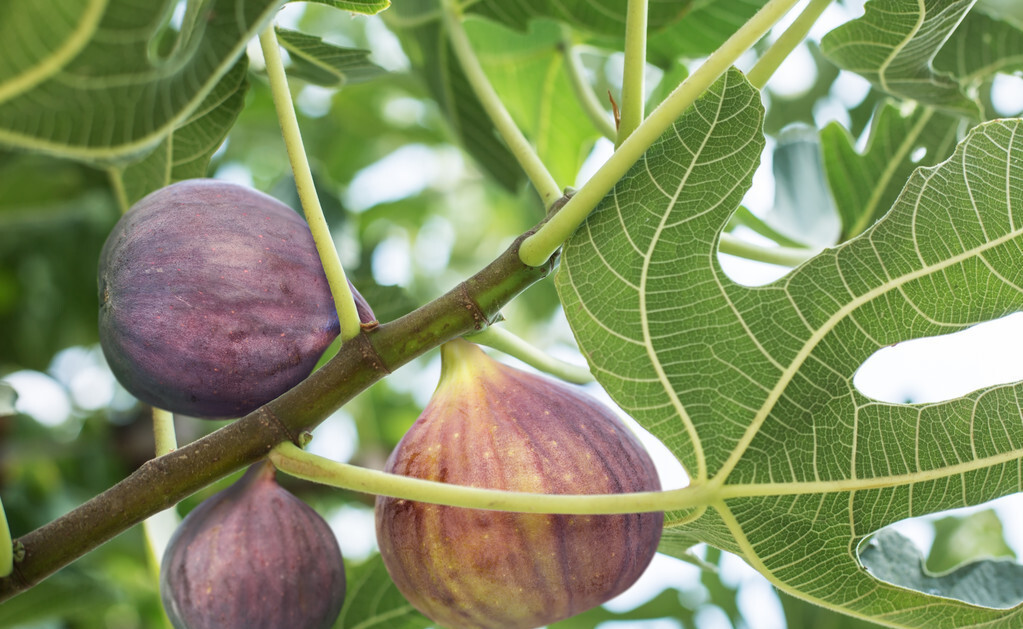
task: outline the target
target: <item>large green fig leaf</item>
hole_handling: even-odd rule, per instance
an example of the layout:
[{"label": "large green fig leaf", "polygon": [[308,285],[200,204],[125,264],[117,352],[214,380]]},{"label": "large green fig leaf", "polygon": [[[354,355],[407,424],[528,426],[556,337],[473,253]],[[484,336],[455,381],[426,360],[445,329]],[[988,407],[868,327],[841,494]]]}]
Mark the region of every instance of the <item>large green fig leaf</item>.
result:
[{"label": "large green fig leaf", "polygon": [[929,166],[947,158],[955,146],[958,124],[948,116],[932,108],[919,106],[907,111],[887,102],[877,110],[868,135],[866,148],[861,154],[856,147],[856,141],[842,125],[833,122],[821,130],[822,152],[828,181],[842,224],[840,242],[862,232],[888,211],[912,171],[919,166]]},{"label": "large green fig leaf", "polygon": [[248,41],[266,24],[283,0],[193,0],[187,3],[179,31],[171,25],[171,13],[177,1],[139,2],[132,0],[7,0],[0,11],[0,143],[95,162],[112,163],[135,160],[158,145],[193,114],[235,64]]},{"label": "large green fig leaf", "polygon": [[1023,445],[1019,384],[990,387],[947,402],[913,405],[882,403],[865,397],[853,385],[854,372],[878,349],[906,339],[948,333],[1023,309],[1023,141],[1023,120],[1004,120],[977,126],[944,164],[914,172],[890,213],[860,236],[822,253],[774,283],[758,287],[740,286],[725,275],[717,260],[717,238],[749,185],[763,144],[760,96],[737,71],[730,71],[676,121],[608,195],[565,246],[557,283],[567,316],[596,377],[616,401],[674,452],[690,474],[692,486],[677,495],[692,507],[665,514],[674,545],[700,541],[737,553],[782,590],[820,605],[877,622],[901,627],[1016,627],[1023,621],[1023,609],[989,609],[897,586],[871,576],[857,559],[857,544],[882,527],[905,518],[981,502],[1022,490]]},{"label": "large green fig leaf", "polygon": [[821,41],[821,51],[839,67],[861,74],[884,92],[946,109],[957,114],[979,117],[979,105],[965,94],[959,84],[953,77],[935,70],[931,62],[977,0],[870,0],[865,6],[865,15],[830,32]]}]

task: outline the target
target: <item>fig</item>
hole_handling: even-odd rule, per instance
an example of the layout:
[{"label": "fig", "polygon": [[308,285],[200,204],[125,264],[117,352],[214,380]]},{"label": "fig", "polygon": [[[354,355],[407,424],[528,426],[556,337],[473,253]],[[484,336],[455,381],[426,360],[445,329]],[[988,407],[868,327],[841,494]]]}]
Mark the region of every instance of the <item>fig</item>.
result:
[{"label": "fig", "polygon": [[342,554],[331,528],[317,512],[276,483],[274,467],[267,462],[255,464],[234,484],[202,502],[186,516],[171,538],[164,555],[160,572],[160,591],[164,607],[175,629],[327,629],[338,617],[344,600],[346,583]]},{"label": "fig", "polygon": [[[332,298],[309,228],[301,216],[284,204],[258,191],[227,182],[199,179],[174,183],[143,198],[117,222],[102,250],[98,270],[100,343],[113,373],[125,388],[141,401],[173,412],[211,419],[238,417],[258,408],[303,380],[338,333],[339,325]],[[374,320],[368,305],[353,288],[363,323]]]},{"label": "fig", "polygon": [[[578,614],[623,592],[642,575],[656,551],[663,525],[663,513],[612,515],[556,515],[512,513],[443,506],[378,496],[375,515],[378,544],[383,561],[394,583],[411,604],[438,624],[450,628],[533,628]],[[477,487],[554,494],[616,493],[658,490],[661,486],[654,465],[638,440],[611,410],[572,386],[501,364],[467,341],[457,340],[443,345],[441,381],[427,406],[387,459],[386,471],[424,479]]]}]

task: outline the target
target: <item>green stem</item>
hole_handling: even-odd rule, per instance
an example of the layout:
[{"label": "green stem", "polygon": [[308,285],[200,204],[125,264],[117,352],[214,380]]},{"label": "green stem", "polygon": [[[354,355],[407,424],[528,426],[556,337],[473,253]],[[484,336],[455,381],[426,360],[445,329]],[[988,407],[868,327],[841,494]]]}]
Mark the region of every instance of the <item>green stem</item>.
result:
[{"label": "green stem", "polygon": [[525,137],[514,121],[487,77],[472,47],[461,20],[461,13],[454,0],[444,0],[443,18],[448,37],[460,65],[481,104],[508,147],[541,197],[545,207],[549,207],[562,196],[561,190],[533,147]]},{"label": "green stem", "polygon": [[156,456],[161,456],[170,452],[177,448],[177,443],[174,425],[173,413],[159,408],[152,408],[152,414]]},{"label": "green stem", "polygon": [[741,225],[746,227],[758,234],[768,238],[785,247],[800,248],[805,248],[804,244],[783,234],[768,224],[762,219],[751,212],[748,208],[741,206],[732,217],[725,231],[733,229],[736,225]]},{"label": "green stem", "polygon": [[616,147],[621,145],[642,122],[644,117],[644,104],[645,98],[644,83],[646,67],[646,39],[648,16],[648,0],[628,0],[624,53],[624,69],[622,91],[621,115],[616,142]]},{"label": "green stem", "polygon": [[302,479],[339,488],[378,495],[459,507],[528,513],[585,514],[601,514],[657,512],[703,506],[714,500],[714,494],[706,488],[686,488],[666,491],[617,494],[565,495],[519,492],[479,488],[431,481],[373,470],[334,461],[305,451],[290,443],[283,443],[272,450],[268,457],[280,471]]},{"label": "green stem", "polygon": [[582,186],[563,208],[523,243],[519,253],[524,264],[535,265],[547,260],[572,234],[613,187],[642,156],[645,152],[678,118],[704,92],[749,48],[757,42],[798,0],[768,0],[770,1],[737,31],[651,113],[586,184]]},{"label": "green stem", "polygon": [[559,360],[542,351],[506,329],[496,326],[490,326],[465,338],[468,340],[497,350],[514,357],[535,368],[555,376],[565,381],[577,384],[591,383],[594,379],[588,369]]},{"label": "green stem", "polygon": [[9,576],[13,571],[13,543],[8,522],[3,505],[2,500],[0,500],[0,578]]},{"label": "green stem", "polygon": [[820,251],[806,248],[780,247],[766,247],[746,242],[728,233],[723,233],[720,239],[719,252],[751,260],[791,267],[795,267],[816,255]]},{"label": "green stem", "polygon": [[608,113],[603,107],[584,75],[582,63],[577,50],[568,35],[569,29],[564,26],[563,31],[565,35],[559,44],[559,48],[563,54],[566,72],[578,102],[595,127],[603,136],[612,141],[616,140],[618,133]]},{"label": "green stem", "polygon": [[343,269],[316,193],[314,182],[304,147],[274,28],[271,23],[259,36],[275,107],[292,168],[299,197],[323,266],[339,317],[341,341],[348,341],[360,333],[360,320],[351,289]]},{"label": "green stem", "polygon": [[[155,514],[146,519],[143,523],[143,529],[149,563],[154,579],[158,581],[160,564],[166,547],[173,532],[182,520],[175,509],[171,508]],[[159,457],[178,449],[174,425],[174,417],[172,412],[153,407],[152,411],[155,447],[155,454]]]},{"label": "green stem", "polygon": [[108,178],[110,181],[113,192],[119,208],[122,214],[126,213],[130,208],[122,176],[123,172],[119,169],[110,166],[107,170]]},{"label": "green stem", "polygon": [[832,0],[811,0],[805,8],[796,19],[768,49],[747,74],[747,78],[754,87],[761,90],[781,64],[805,38],[824,10],[831,4]]}]

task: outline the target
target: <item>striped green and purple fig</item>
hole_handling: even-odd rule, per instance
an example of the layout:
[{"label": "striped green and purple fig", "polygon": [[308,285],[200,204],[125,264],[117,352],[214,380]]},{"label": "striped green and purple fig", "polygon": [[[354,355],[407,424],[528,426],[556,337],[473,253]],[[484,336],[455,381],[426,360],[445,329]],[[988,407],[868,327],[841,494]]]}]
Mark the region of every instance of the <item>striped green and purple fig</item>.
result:
[{"label": "striped green and purple fig", "polygon": [[[640,577],[655,554],[663,526],[663,513],[612,515],[555,515],[511,513],[442,506],[379,496],[376,505],[376,529],[381,555],[392,579],[408,600],[428,617],[447,628],[532,628],[567,618],[602,603],[624,591]],[[386,467],[389,472],[448,483],[496,489],[553,494],[623,493],[661,489],[655,467],[642,445],[612,411],[572,386],[502,365],[465,340],[456,340],[442,346],[442,376],[432,399],[389,458]]]},{"label": "striped green and purple fig", "polygon": [[314,510],[277,483],[273,466],[264,462],[252,466],[236,483],[204,501],[189,513],[172,536],[161,564],[160,589],[164,607],[175,629],[279,629],[283,628],[324,629],[332,626],[340,612],[345,596],[345,570],[339,545],[327,522]]},{"label": "striped green and purple fig", "polygon": [[[273,198],[252,189],[222,181],[199,179],[175,183],[143,197],[115,226],[102,249],[98,275],[100,307],[99,330],[102,348],[113,373],[127,390],[142,401],[167,410],[203,418],[235,418],[258,408],[303,380],[338,333],[339,325],[332,297],[308,224],[294,210]],[[370,322],[374,316],[363,298],[353,289],[362,322]]]}]

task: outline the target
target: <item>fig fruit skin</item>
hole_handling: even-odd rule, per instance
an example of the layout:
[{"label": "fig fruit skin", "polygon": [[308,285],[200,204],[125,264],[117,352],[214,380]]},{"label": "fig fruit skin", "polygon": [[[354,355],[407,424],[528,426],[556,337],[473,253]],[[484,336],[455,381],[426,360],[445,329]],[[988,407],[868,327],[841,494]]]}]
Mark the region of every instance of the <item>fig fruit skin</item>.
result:
[{"label": "fig fruit skin", "polygon": [[344,601],[346,584],[343,560],[339,545],[329,525],[317,512],[275,482],[275,468],[266,462],[253,465],[239,481],[202,502],[186,516],[169,542],[160,569],[160,591],[165,610],[175,629],[328,629],[336,621]]},{"label": "fig fruit skin", "polygon": [[[307,224],[293,209],[262,193],[236,184],[208,179],[178,181],[145,197],[120,219],[106,241],[99,260],[99,331],[102,348],[113,373],[125,388],[141,401],[173,412],[216,420],[242,416],[280,395],[305,378],[340,330],[329,287]],[[363,323],[374,320],[368,305],[353,288]]]},{"label": "fig fruit skin", "polygon": [[[663,526],[663,513],[615,515],[559,515],[523,514],[450,507],[379,496],[376,502],[377,540],[384,563],[397,587],[414,606],[438,624],[450,628],[532,628],[573,616],[619,595],[641,576],[656,552]],[[610,409],[573,387],[498,363],[469,342],[458,340],[442,346],[442,379],[428,405],[388,459],[386,471],[425,479],[478,487],[553,494],[613,493],[660,490],[660,484],[653,462],[638,440]]]}]

